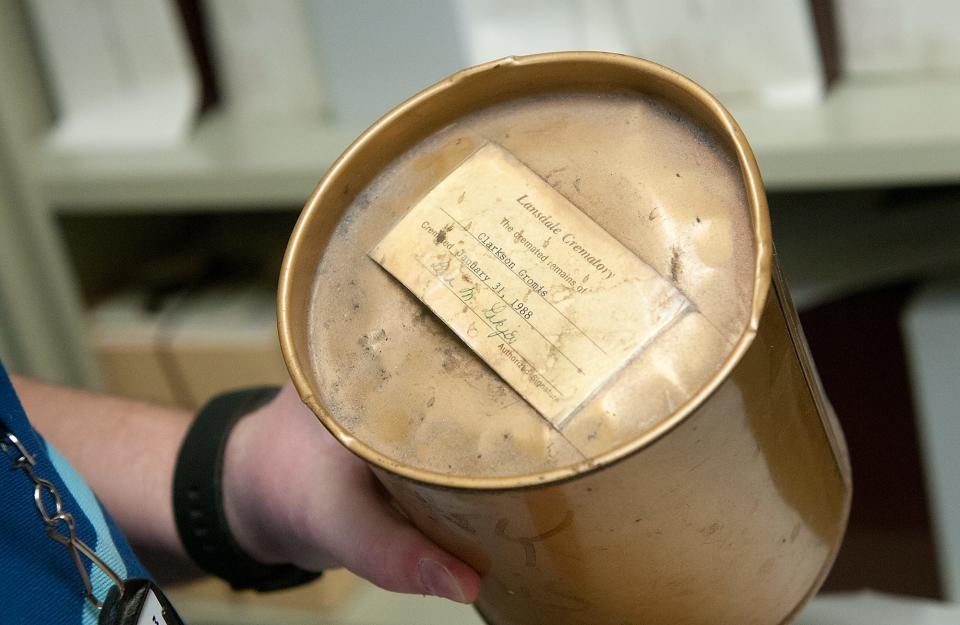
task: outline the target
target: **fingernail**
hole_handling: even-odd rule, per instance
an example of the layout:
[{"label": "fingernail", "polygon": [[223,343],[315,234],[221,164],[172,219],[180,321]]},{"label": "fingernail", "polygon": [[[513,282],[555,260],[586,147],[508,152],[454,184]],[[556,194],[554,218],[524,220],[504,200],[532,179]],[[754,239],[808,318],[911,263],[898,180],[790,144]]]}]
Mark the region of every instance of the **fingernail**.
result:
[{"label": "fingernail", "polygon": [[447,598],[464,604],[465,598],[462,589],[451,572],[437,561],[427,558],[420,560],[419,567],[421,581],[430,594]]}]

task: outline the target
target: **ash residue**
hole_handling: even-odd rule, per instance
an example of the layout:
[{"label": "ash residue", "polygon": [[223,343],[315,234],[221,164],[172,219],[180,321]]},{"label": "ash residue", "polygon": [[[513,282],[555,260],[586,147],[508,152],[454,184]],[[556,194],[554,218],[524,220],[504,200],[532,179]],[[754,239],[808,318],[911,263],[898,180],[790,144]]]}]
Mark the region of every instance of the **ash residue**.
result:
[{"label": "ash residue", "polygon": [[448,373],[451,373],[460,367],[461,363],[461,357],[453,347],[448,347],[443,350],[443,358],[441,364],[444,371]]},{"label": "ash residue", "polygon": [[678,283],[683,271],[682,263],[680,258],[681,250],[679,246],[672,246],[672,255],[670,261],[670,273],[671,279],[674,283]]},{"label": "ash residue", "polygon": [[362,335],[358,340],[358,344],[362,347],[365,352],[369,354],[377,354],[382,348],[383,344],[389,341],[387,334],[383,328],[374,333]]}]

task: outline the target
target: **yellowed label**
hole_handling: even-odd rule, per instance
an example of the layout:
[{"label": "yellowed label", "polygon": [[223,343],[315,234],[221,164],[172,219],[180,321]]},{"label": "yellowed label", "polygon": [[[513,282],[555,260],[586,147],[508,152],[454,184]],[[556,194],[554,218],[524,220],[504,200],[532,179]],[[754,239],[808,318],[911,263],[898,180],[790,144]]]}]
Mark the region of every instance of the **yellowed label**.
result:
[{"label": "yellowed label", "polygon": [[420,200],[369,254],[414,293],[515,390],[556,427],[562,428],[573,411],[685,309],[688,301],[675,288],[520,161],[496,145],[487,143]]}]

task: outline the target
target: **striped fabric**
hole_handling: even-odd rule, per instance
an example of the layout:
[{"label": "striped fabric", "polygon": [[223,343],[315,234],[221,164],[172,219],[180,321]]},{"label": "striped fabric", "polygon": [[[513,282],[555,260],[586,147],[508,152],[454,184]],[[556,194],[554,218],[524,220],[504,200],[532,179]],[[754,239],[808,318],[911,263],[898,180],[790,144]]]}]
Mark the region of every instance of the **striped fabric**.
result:
[{"label": "striped fabric", "polygon": [[[0,625],[96,625],[99,613],[84,597],[82,580],[67,549],[49,537],[33,500],[33,484],[22,471],[11,471],[7,466],[8,458],[0,457],[0,524]],[[132,551],[126,540],[90,489],[65,458],[33,430],[3,367],[0,362],[0,423],[17,436],[36,458],[35,474],[52,482],[62,496],[64,509],[74,515],[79,537],[122,577],[143,577],[148,575]],[[110,587],[109,578],[89,562],[85,561],[97,596],[102,599]]]}]

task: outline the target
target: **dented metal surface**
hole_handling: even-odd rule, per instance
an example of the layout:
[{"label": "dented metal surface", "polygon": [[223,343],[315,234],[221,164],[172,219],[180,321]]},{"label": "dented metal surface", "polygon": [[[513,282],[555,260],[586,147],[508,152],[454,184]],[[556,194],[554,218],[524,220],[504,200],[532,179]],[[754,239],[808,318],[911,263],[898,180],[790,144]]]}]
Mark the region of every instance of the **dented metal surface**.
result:
[{"label": "dented metal surface", "polygon": [[[840,543],[850,502],[849,471],[841,436],[820,388],[783,285],[775,276],[767,211],[760,178],[749,147],[733,120],[708,94],[673,72],[638,59],[597,53],[561,53],[506,60],[466,70],[420,94],[380,120],[340,157],[311,197],[291,239],[280,284],[280,331],[285,357],[301,396],[342,443],[369,462],[418,527],[475,566],[485,577],[479,608],[493,624],[781,623],[818,587]],[[465,159],[489,141],[501,145],[683,293],[694,306],[633,358],[558,429],[544,419],[399,282],[366,255],[398,220]]]}]

